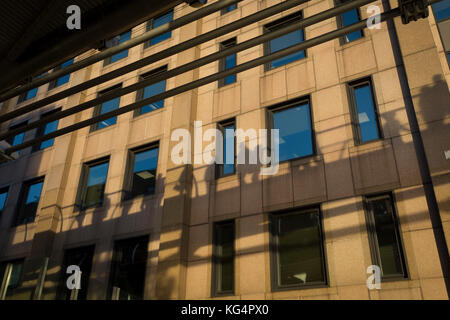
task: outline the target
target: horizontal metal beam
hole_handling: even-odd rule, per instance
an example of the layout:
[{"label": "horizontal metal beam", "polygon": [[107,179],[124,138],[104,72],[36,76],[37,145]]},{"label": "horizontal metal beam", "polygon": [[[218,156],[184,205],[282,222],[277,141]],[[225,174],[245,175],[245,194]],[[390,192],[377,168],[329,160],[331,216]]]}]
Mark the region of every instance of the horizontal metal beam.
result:
[{"label": "horizontal metal beam", "polygon": [[[64,128],[44,136],[32,140],[6,150],[8,154],[63,135],[79,129],[84,128],[99,122],[138,109],[142,107],[197,88],[219,80],[226,77],[248,70],[295,53],[321,44],[337,38],[342,37],[350,33],[364,29],[367,26],[368,18],[352,25],[336,30],[306,41],[294,46],[281,50],[277,52],[239,65],[233,68],[200,79],[146,99],[136,102],[102,115],[97,116],[92,118]],[[388,12],[382,13],[380,17],[382,22],[400,15],[400,10],[396,8]]]},{"label": "horizontal metal beam", "polygon": [[133,71],[137,70],[160,60],[189,49],[208,41],[212,40],[218,37],[240,29],[250,24],[258,22],[273,15],[307,2],[308,0],[289,0],[263,10],[217,29],[206,33],[140,60],[123,67],[77,85],[61,92],[0,116],[0,123],[25,114],[38,109],[51,103],[53,103],[72,95],[88,89],[105,82],[116,78]]},{"label": "horizontal metal beam", "polygon": [[111,56],[141,44],[158,36],[181,27],[209,15],[230,5],[243,1],[244,0],[222,0],[208,6],[204,7],[162,26],[156,28],[111,48],[106,49],[94,55],[73,64],[62,69],[53,72],[40,78],[36,79],[31,82],[20,87],[0,95],[0,102],[5,101],[54,80],[77,71]]},{"label": "horizontal metal beam", "polygon": [[298,21],[284,28],[273,31],[254,38],[226,49],[209,55],[184,65],[154,76],[148,78],[137,83],[100,96],[97,98],[66,110],[60,111],[22,127],[12,130],[0,135],[0,141],[14,136],[20,133],[40,127],[46,124],[91,108],[100,104],[133,92],[145,87],[176,76],[213,62],[217,60],[272,40],[289,33],[312,25],[366,4],[373,2],[373,0],[359,0],[357,1],[352,1]]}]

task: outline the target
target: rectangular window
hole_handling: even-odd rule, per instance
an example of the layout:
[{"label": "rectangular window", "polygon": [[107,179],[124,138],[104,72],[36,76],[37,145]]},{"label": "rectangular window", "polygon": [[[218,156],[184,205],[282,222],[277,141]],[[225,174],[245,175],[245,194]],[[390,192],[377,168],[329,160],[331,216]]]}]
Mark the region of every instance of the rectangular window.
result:
[{"label": "rectangular window", "polygon": [[[338,24],[339,28],[346,27],[350,25],[354,24],[360,21],[360,13],[359,9],[354,9],[349,11],[348,11],[337,17]],[[341,39],[341,43],[348,43],[358,39],[362,38],[364,35],[362,30],[360,30],[346,35],[342,38]],[[337,0],[335,4],[340,5],[350,1],[351,0]]]},{"label": "rectangular window", "polygon": [[[140,101],[154,96],[166,92],[166,79],[157,83],[148,86],[137,91],[137,96],[136,101]],[[135,111],[135,116],[141,115],[160,109],[164,107],[164,100],[160,100],[149,105],[143,107]],[[167,66],[159,68],[148,73],[140,77],[140,81],[144,80],[163,73],[167,71]]]},{"label": "rectangular window", "polygon": [[380,139],[381,137],[381,133],[379,123],[379,118],[373,91],[372,83],[369,79],[355,82],[349,84],[351,109],[353,128],[357,143],[360,144]]},{"label": "rectangular window", "polygon": [[14,290],[20,287],[22,279],[24,261],[23,259],[17,260],[9,262],[5,262],[0,264],[0,300],[6,300],[12,295]]},{"label": "rectangular window", "polygon": [[433,4],[432,3],[432,7],[435,18],[437,22],[444,20],[450,17],[450,0],[446,0]]},{"label": "rectangular window", "polygon": [[84,165],[82,171],[81,182],[79,192],[79,199],[80,206],[82,210],[93,207],[98,207],[103,205],[105,188],[106,184],[109,166],[109,159],[105,159],[90,163]]},{"label": "rectangular window", "polygon": [[[17,146],[23,143],[24,141],[25,136],[25,132],[22,132],[13,137],[6,139],[6,140],[12,147]],[[25,127],[25,126],[29,123],[25,122],[10,127],[10,130],[13,130]],[[20,155],[20,151],[18,151],[19,156]]]},{"label": "rectangular window", "polygon": [[231,5],[221,10],[221,14],[223,15],[227,13],[231,12],[237,9],[238,8],[238,4],[237,3],[232,5]]},{"label": "rectangular window", "polygon": [[[95,246],[89,246],[85,247],[67,250],[65,252],[61,273],[62,276],[59,288],[59,300],[87,300],[88,290],[91,270],[93,261]],[[80,268],[81,274],[81,289],[77,290],[78,289],[70,290],[68,289],[66,284],[68,279],[73,273],[68,274],[67,269],[71,266],[76,266]]]},{"label": "rectangular window", "polygon": [[148,250],[148,236],[138,238],[119,241],[115,243],[109,283],[109,297],[113,300],[143,300]]},{"label": "rectangular window", "polygon": [[[36,138],[44,136],[49,134],[57,130],[59,122],[59,120],[55,120],[55,121],[48,123],[44,126],[40,127],[37,131]],[[52,147],[54,143],[54,139],[50,139],[50,140],[45,141],[38,145],[33,146],[33,152],[46,149],[47,148]],[[62,110],[60,109],[56,109],[41,116],[41,119],[44,119]]]},{"label": "rectangular window", "polygon": [[[70,74],[67,74],[49,83],[49,90],[51,90],[55,88],[63,85],[69,82],[70,78]],[[65,68],[73,64],[74,63],[74,59],[72,59],[68,61],[59,66],[54,69],[54,72]]]},{"label": "rectangular window", "polygon": [[233,220],[229,222],[215,224],[213,237],[214,241],[213,256],[213,296],[228,295],[234,295],[234,287],[235,275],[234,268],[235,244],[234,246],[235,238],[235,224]]},{"label": "rectangular window", "polygon": [[219,178],[235,174],[236,172],[236,141],[235,134],[236,126],[234,120],[229,120],[218,124],[218,128],[222,134],[223,148],[221,151],[220,144],[217,148],[216,152],[222,153],[222,163],[216,164],[216,178]]},{"label": "rectangular window", "polygon": [[[103,103],[99,106],[96,106],[94,112],[94,116],[102,115],[113,111],[119,108],[120,102],[120,97],[118,97]],[[116,124],[117,120],[117,117],[112,117],[112,118],[99,122],[91,126],[91,132],[103,129]],[[99,97],[106,94],[109,94],[115,90],[121,88],[121,85],[118,85],[103,91],[98,94]]]},{"label": "rectangular window", "polygon": [[[151,30],[159,27],[169,23],[173,21],[174,13],[175,12],[171,11],[167,13],[155,18],[148,21],[146,26],[146,30],[147,32]],[[170,39],[172,35],[171,31],[170,31],[166,33],[158,36],[150,40],[145,43],[144,48],[147,48],[153,45],[155,45],[165,40]]]},{"label": "rectangular window", "polygon": [[273,290],[298,288],[306,286],[319,285],[326,285],[327,281],[324,248],[324,242],[320,210],[316,208],[304,210],[292,212],[284,214],[278,214],[272,215],[271,222],[271,231],[274,250],[272,254],[272,262],[274,273],[272,277]]},{"label": "rectangular window", "polygon": [[315,148],[313,140],[313,134],[309,99],[304,100],[300,100],[278,107],[271,108],[268,113],[270,124],[272,125],[272,129],[279,129],[279,160],[280,162],[313,155],[315,152]]},{"label": "rectangular window", "polygon": [[[131,39],[131,37],[132,31],[130,30],[109,40],[105,43],[106,48],[111,48]],[[105,59],[104,62],[104,66],[106,66],[113,63],[125,58],[128,57],[128,50],[125,50]]]},{"label": "rectangular window", "polygon": [[29,181],[24,183],[22,188],[18,204],[18,209],[15,224],[14,226],[24,225],[25,224],[34,222],[35,220],[40,199],[44,182],[44,177]]},{"label": "rectangular window", "polygon": [[445,0],[434,4],[432,4],[433,11],[437,24],[437,25],[442,42],[447,59],[450,66],[450,0]]},{"label": "rectangular window", "polygon": [[21,103],[28,100],[33,98],[36,97],[38,90],[38,88],[36,88],[29,90],[29,91],[22,94],[19,97],[18,103]]},{"label": "rectangular window", "polygon": [[[224,71],[232,68],[236,66],[237,64],[237,54],[233,54],[225,58],[220,60],[219,63],[219,71]],[[219,81],[219,87],[225,86],[236,82],[237,78],[236,74],[227,77]],[[220,50],[225,50],[231,47],[236,45],[236,38],[235,38],[228,40],[220,44]]]},{"label": "rectangular window", "polygon": [[155,194],[157,170],[159,151],[159,145],[152,145],[154,146],[145,147],[130,151],[129,156],[129,165],[125,188],[126,192],[124,198],[127,200],[140,195],[148,195]]},{"label": "rectangular window", "polygon": [[[303,28],[272,40],[265,44],[264,49],[265,55],[268,55],[298,44],[304,41],[304,32]],[[267,33],[286,27],[291,24],[303,18],[302,12],[298,12],[276,21],[269,24],[264,27],[264,32]],[[306,51],[300,51],[290,55],[273,61],[265,65],[266,70],[270,70],[304,58],[306,57]]]},{"label": "rectangular window", "polygon": [[407,276],[405,255],[404,256],[398,219],[395,210],[393,202],[393,198],[391,194],[366,198],[366,203],[367,223],[373,263],[381,268],[382,276],[383,279],[396,278],[406,278]]},{"label": "rectangular window", "polygon": [[5,188],[0,188],[0,216],[5,207],[8,195],[9,189],[8,187],[3,187]]}]

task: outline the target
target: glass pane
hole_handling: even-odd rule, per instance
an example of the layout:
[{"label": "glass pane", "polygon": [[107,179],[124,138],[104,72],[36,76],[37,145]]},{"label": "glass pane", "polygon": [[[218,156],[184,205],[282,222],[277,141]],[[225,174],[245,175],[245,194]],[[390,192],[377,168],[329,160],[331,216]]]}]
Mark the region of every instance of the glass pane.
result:
[{"label": "glass pane", "polygon": [[0,190],[0,214],[2,210],[3,210],[5,206],[8,193],[8,190]]},{"label": "glass pane", "polygon": [[[57,130],[58,125],[59,121],[57,119],[56,121],[49,123],[46,125],[44,130],[43,135],[46,135],[51,133]],[[40,148],[42,150],[49,147],[53,146],[54,142],[54,139],[51,139],[46,141],[42,142]]]},{"label": "glass pane", "polygon": [[374,140],[379,139],[379,135],[372,93],[370,85],[366,85],[354,88],[355,99],[357,106],[357,111],[362,143]]},{"label": "glass pane", "polygon": [[216,272],[217,290],[218,293],[229,292],[233,291],[234,285],[234,263],[233,259],[234,251],[234,224],[227,224],[225,225],[218,225],[216,228],[217,246],[216,251],[217,257],[217,268]]},{"label": "glass pane", "polygon": [[84,207],[90,207],[103,204],[104,193],[107,176],[109,164],[108,162],[102,164],[90,167],[88,177],[86,194],[84,203]]},{"label": "glass pane", "polygon": [[[109,101],[102,104],[100,115],[105,114],[114,110],[118,109],[120,102],[120,97],[117,98]],[[98,129],[102,129],[112,125],[116,124],[117,117],[114,117],[109,119],[101,121],[98,125]]]},{"label": "glass pane", "polygon": [[[63,76],[57,79],[56,87],[57,85],[57,87],[69,82],[70,76],[70,74]],[[68,61],[61,65],[61,69],[63,69],[68,66],[72,65],[74,61],[74,59],[72,59]]]},{"label": "glass pane", "polygon": [[114,286],[119,292],[119,300],[142,300],[144,288],[148,246],[148,237],[116,242],[114,253],[114,260],[112,266],[110,289],[111,297],[112,295]]},{"label": "glass pane", "polygon": [[[166,91],[166,82],[165,80],[149,86],[144,89],[143,95],[143,99],[146,99],[162,93]],[[164,100],[161,100],[150,105],[144,106],[141,110],[141,114],[145,114],[155,110],[160,109],[164,107]]]},{"label": "glass pane", "polygon": [[235,124],[224,127],[224,144],[223,149],[224,155],[223,176],[233,174],[235,173],[235,125]]},{"label": "glass pane", "polygon": [[[231,69],[232,68],[236,66],[237,60],[236,54],[234,54],[225,58],[225,70]],[[236,74],[232,75],[231,75],[225,78],[224,84],[227,85],[236,82],[237,76],[236,78]]]},{"label": "glass pane", "polygon": [[313,149],[311,125],[311,121],[309,107],[309,103],[304,103],[304,104],[291,108],[285,109],[280,111],[274,112],[273,116],[274,126],[273,124],[274,129],[279,129],[280,139],[279,144],[280,142],[279,151],[280,153],[279,160],[282,161],[308,156],[313,154]]},{"label": "glass pane", "polygon": [[441,1],[432,5],[434,15],[437,21],[440,21],[450,17],[450,0],[443,0],[445,1]]},{"label": "glass pane", "polygon": [[19,287],[22,274],[23,266],[23,261],[12,262],[12,268],[10,280],[8,286],[8,288],[15,288]]},{"label": "glass pane", "polygon": [[38,90],[38,88],[34,88],[36,89],[33,89],[27,92],[25,99],[26,100],[32,99],[32,98],[36,97]]},{"label": "glass pane", "polygon": [[[274,53],[281,50],[303,42],[304,38],[303,32],[302,30],[298,30],[275,39],[270,41],[270,53]],[[275,68],[292,62],[300,59],[305,58],[305,51],[301,51],[296,53],[295,53],[285,57],[275,60],[271,62],[271,68]],[[285,24],[277,28],[277,29],[288,26]]]},{"label": "glass pane", "polygon": [[[131,30],[127,32],[120,35],[116,41],[110,42],[113,44],[119,44],[131,39]],[[118,61],[124,58],[128,57],[128,50],[125,50],[111,57],[111,63],[117,62]]]},{"label": "glass pane", "polygon": [[228,6],[225,10],[225,12],[230,12],[237,9],[237,4],[232,5]]},{"label": "glass pane", "polygon": [[153,194],[155,191],[155,183],[156,179],[159,148],[156,148],[135,154],[134,166],[132,182],[132,188],[131,190],[132,196],[143,194]]},{"label": "glass pane", "polygon": [[36,214],[43,186],[43,181],[36,183],[28,186],[27,189],[25,199],[25,203],[22,204],[22,206],[18,222],[20,224],[24,224],[29,223],[34,221]]},{"label": "glass pane", "polygon": [[[346,12],[342,15],[343,26],[348,26],[352,24],[357,23],[359,20],[358,12],[357,9],[356,9]],[[346,42],[350,42],[358,39],[362,37],[362,31],[356,31],[354,32],[346,35],[345,38]]]},{"label": "glass pane", "polygon": [[277,230],[278,236],[278,254],[279,276],[279,286],[307,284],[313,282],[325,282],[324,275],[321,238],[320,233],[320,219],[317,211],[312,213],[305,213],[285,216],[278,218]]},{"label": "glass pane", "polygon": [[[161,26],[171,22],[173,19],[173,11],[170,12],[153,20],[153,29],[154,29]],[[171,32],[167,32],[167,33],[161,35],[154,38],[150,41],[151,45],[154,45],[163,41],[167,39],[171,38]]]},{"label": "glass pane", "polygon": [[398,242],[396,231],[396,226],[393,215],[392,204],[389,198],[369,201],[374,216],[377,241],[383,276],[403,275],[403,271],[401,259],[401,255],[399,251],[400,246]]}]

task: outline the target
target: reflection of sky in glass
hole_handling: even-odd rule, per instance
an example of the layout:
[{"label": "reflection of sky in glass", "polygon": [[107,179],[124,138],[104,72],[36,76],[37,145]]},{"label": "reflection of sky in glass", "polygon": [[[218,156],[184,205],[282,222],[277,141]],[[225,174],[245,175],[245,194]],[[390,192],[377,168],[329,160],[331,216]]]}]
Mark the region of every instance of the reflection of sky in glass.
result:
[{"label": "reflection of sky in glass", "polygon": [[[231,69],[232,68],[236,66],[236,54],[234,54],[225,58],[225,70]],[[227,85],[236,82],[236,74],[232,75],[231,75],[226,78],[224,84]]]},{"label": "reflection of sky in glass", "polygon": [[[64,84],[69,82],[70,76],[70,74],[63,76],[59,78],[58,79],[56,85],[56,86],[60,86]],[[63,69],[68,66],[72,65],[74,61],[74,59],[72,59],[62,64],[61,68]]]},{"label": "reflection of sky in glass", "polygon": [[[128,55],[128,50],[125,50],[111,57],[111,63],[113,63],[127,57]],[[120,37],[119,44],[131,39],[131,30],[129,31],[124,33],[120,35]]]},{"label": "reflection of sky in glass", "polygon": [[[102,115],[112,111],[118,109],[120,101],[120,97],[117,98],[109,101],[102,104],[101,110],[100,114]],[[101,129],[115,124],[118,117],[114,117],[103,121],[98,124],[98,129]]]},{"label": "reflection of sky in glass", "polygon": [[93,187],[91,186],[101,185],[106,183],[107,173],[108,171],[109,163],[104,163],[99,165],[93,166],[89,168],[89,175],[87,187]]},{"label": "reflection of sky in glass", "polygon": [[231,5],[226,8],[225,9],[226,12],[230,12],[237,9],[237,4],[232,4],[234,5]]},{"label": "reflection of sky in glass", "polygon": [[434,15],[437,21],[440,21],[446,18],[450,17],[450,0],[445,0],[440,2],[439,2],[432,5]]},{"label": "reflection of sky in glass", "polygon": [[[357,9],[355,9],[344,13],[342,16],[343,26],[348,26],[355,23],[359,21],[359,19]],[[346,42],[350,42],[358,39],[362,37],[362,31],[355,31],[355,32],[348,34],[345,36]]]},{"label": "reflection of sky in glass", "polygon": [[[143,98],[144,99],[150,98],[151,97],[162,93],[165,92],[166,88],[166,82],[165,80],[149,86],[148,86],[144,89]],[[150,105],[144,106],[141,110],[141,114],[144,114],[164,107],[164,100],[160,100],[162,101],[155,102]]]},{"label": "reflection of sky in glass", "polygon": [[378,139],[379,137],[374,108],[372,96],[371,89],[369,85],[363,85],[365,86],[358,87],[354,89],[355,98],[357,106],[357,110],[361,135],[361,142],[366,142]]},{"label": "reflection of sky in glass", "polygon": [[158,153],[159,149],[155,147],[155,149],[148,150],[140,153],[135,153],[135,158],[134,173],[139,173],[145,171],[156,171],[158,158]]},{"label": "reflection of sky in glass", "polygon": [[[43,135],[46,135],[51,133],[57,130],[58,124],[58,120],[55,121],[50,123],[48,123],[45,127],[45,129]],[[50,139],[50,140],[45,141],[41,144],[40,148],[41,150],[49,147],[53,146],[54,142],[54,139]]]},{"label": "reflection of sky in glass", "polygon": [[[275,39],[270,41],[270,53],[274,53],[281,50],[303,42],[304,38],[302,30],[298,30],[291,33],[287,34]],[[292,62],[300,59],[305,58],[305,51],[301,51],[296,53],[295,53],[285,57],[275,60],[271,62],[271,68],[275,68]],[[282,25],[278,28],[286,27],[286,25]]]},{"label": "reflection of sky in glass", "polygon": [[274,129],[279,129],[280,139],[280,152],[279,161],[283,161],[307,156],[313,154],[313,150],[311,126],[310,112],[308,103],[305,103],[296,107],[274,112],[273,117],[274,125]]},{"label": "reflection of sky in glass", "polygon": [[[153,22],[153,29],[157,28],[170,22],[173,20],[173,11],[159,17],[155,18]],[[151,45],[154,45],[163,41],[170,38],[171,36],[171,31],[166,33],[158,36],[152,39],[151,40]]]},{"label": "reflection of sky in glass", "polygon": [[33,89],[27,92],[26,97],[25,95],[25,100],[28,100],[33,98],[36,97],[38,90],[38,88],[34,88],[36,89]]},{"label": "reflection of sky in glass", "polygon": [[4,191],[0,191],[0,212],[2,211],[5,205],[7,196],[8,194],[7,190],[2,190]]},{"label": "reflection of sky in glass", "polygon": [[234,138],[235,130],[235,124],[224,127],[224,144],[223,148],[224,156],[223,175],[233,174],[235,172],[235,168],[234,164],[235,160],[235,136]]},{"label": "reflection of sky in glass", "polygon": [[43,185],[43,182],[39,182],[30,186],[28,192],[26,200],[26,203],[27,205],[31,203],[38,203],[40,198]]}]

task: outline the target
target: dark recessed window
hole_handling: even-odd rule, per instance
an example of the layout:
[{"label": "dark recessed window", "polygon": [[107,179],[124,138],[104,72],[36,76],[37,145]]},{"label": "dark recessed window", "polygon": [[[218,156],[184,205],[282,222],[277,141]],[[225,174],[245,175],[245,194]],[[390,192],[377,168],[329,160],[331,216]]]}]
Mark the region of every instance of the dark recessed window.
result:
[{"label": "dark recessed window", "polygon": [[105,188],[106,184],[109,165],[109,159],[104,159],[106,160],[102,160],[90,163],[84,165],[82,171],[81,182],[79,192],[79,200],[80,206],[82,210],[93,207],[98,207],[103,205]]},{"label": "dark recessed window", "polygon": [[[6,140],[12,147],[17,146],[23,143],[24,141],[25,135],[25,131],[7,139]],[[13,130],[21,128],[26,127],[28,123],[26,122],[11,126],[9,130]],[[21,151],[17,151],[19,155]]]},{"label": "dark recessed window", "polygon": [[222,159],[222,163],[216,164],[216,177],[219,178],[226,176],[232,175],[236,173],[236,142],[235,133],[236,127],[234,119],[232,119],[218,124],[218,129],[222,132],[223,146],[222,151],[219,144],[216,152],[223,155]]},{"label": "dark recessed window", "polygon": [[36,215],[41,195],[44,182],[44,178],[40,178],[23,183],[22,188],[18,204],[18,209],[14,226],[24,225],[25,224],[34,222]]},{"label": "dark recessed window", "polygon": [[222,15],[233,11],[237,9],[238,8],[238,4],[234,4],[232,5],[231,5],[221,10],[221,13]]},{"label": "dark recessed window", "polygon": [[396,278],[407,278],[406,263],[401,238],[401,234],[398,220],[393,203],[393,199],[391,194],[366,198],[367,218],[367,222],[373,263],[381,268],[383,279]]},{"label": "dark recessed window", "polygon": [[4,262],[0,264],[0,285],[1,283],[0,290],[0,300],[7,299],[13,295],[15,289],[19,288],[22,281],[22,277],[24,262],[23,258],[22,260],[17,260],[8,262]]},{"label": "dark recessed window", "polygon": [[[59,300],[87,300],[90,276],[92,267],[95,246],[89,246],[85,247],[67,250],[65,252],[63,263],[61,271],[61,275],[62,275],[59,288]],[[75,290],[69,290],[67,287],[67,282],[69,277],[73,276],[73,273],[67,273],[67,269],[71,266],[79,266],[81,273],[81,290],[73,289]]]},{"label": "dark recessed window", "polygon": [[143,300],[148,250],[148,237],[142,237],[133,239],[118,241],[115,243],[109,283],[109,296],[111,300]]},{"label": "dark recessed window", "polygon": [[[219,71],[224,71],[232,68],[236,66],[237,62],[237,54],[233,54],[225,58],[220,60],[219,63]],[[236,82],[237,77],[236,74],[227,77],[223,79],[219,80],[219,87],[225,86]],[[220,44],[220,50],[225,50],[231,47],[236,45],[236,38],[235,38],[228,40]]]},{"label": "dark recessed window", "polygon": [[21,103],[28,100],[33,98],[36,97],[38,90],[38,88],[33,88],[35,89],[29,90],[29,91],[22,94],[19,97],[18,103]]},{"label": "dark recessed window", "polygon": [[[103,103],[100,105],[95,107],[94,112],[94,116],[102,115],[113,111],[119,108],[120,102],[120,97],[118,97]],[[91,131],[95,131],[103,129],[116,124],[117,120],[116,116],[109,119],[101,121],[91,126]],[[103,91],[98,94],[99,97],[103,95],[108,94],[117,89],[121,88],[121,84],[112,88]]]},{"label": "dark recessed window", "polygon": [[[106,41],[106,45],[105,43],[106,48],[111,48],[131,39],[131,37],[132,31],[130,30],[126,32],[111,39]],[[115,62],[119,61],[127,57],[128,57],[128,50],[125,50],[105,59],[104,62],[104,66],[108,65]]]},{"label": "dark recessed window", "polygon": [[[50,90],[65,84],[69,82],[70,78],[70,74],[67,74],[49,83],[49,90]],[[55,68],[54,71],[57,71],[65,68],[73,64],[74,63],[74,59],[72,59]]]},{"label": "dark recessed window", "polygon": [[6,201],[8,196],[9,188],[10,187],[6,187],[4,188],[0,188],[0,214],[1,214],[6,205]]},{"label": "dark recessed window", "polygon": [[350,99],[352,120],[353,128],[356,140],[356,143],[360,144],[380,139],[381,135],[378,113],[374,96],[374,93],[371,81],[369,80],[358,81],[349,84]]},{"label": "dark recessed window", "polygon": [[270,120],[269,125],[272,125],[272,129],[279,129],[279,162],[310,156],[314,154],[314,148],[312,127],[311,114],[309,100],[306,99],[269,109],[268,115]]},{"label": "dark recessed window", "polygon": [[156,186],[157,166],[158,164],[159,148],[158,144],[153,146],[141,148],[130,151],[129,156],[129,167],[127,171],[127,176],[125,180],[125,199],[130,199],[140,195],[149,195],[155,193]]},{"label": "dark recessed window", "polygon": [[317,208],[292,212],[284,214],[273,214],[271,220],[271,231],[274,250],[272,256],[273,271],[272,282],[274,290],[281,289],[298,288],[311,285],[324,285],[327,283],[323,234],[320,210]]},{"label": "dark recessed window", "polygon": [[[44,126],[38,128],[36,136],[36,138],[44,136],[49,134],[57,130],[59,122],[59,120],[55,120],[55,121],[48,123]],[[43,142],[39,145],[35,145],[33,148],[33,152],[46,149],[47,148],[52,147],[54,143],[54,139],[50,139]],[[57,109],[42,115],[41,119],[44,119],[60,111],[61,111],[61,109]]]},{"label": "dark recessed window", "polygon": [[235,253],[234,249],[235,233],[235,224],[233,220],[229,222],[215,224],[214,228],[213,266],[213,296],[228,295],[234,295],[234,283],[235,279],[234,266],[234,257]]},{"label": "dark recessed window", "polygon": [[[265,44],[264,49],[266,55],[268,55],[298,44],[304,41],[304,32],[302,28],[298,30],[272,40]],[[295,22],[297,22],[302,19],[302,12],[299,12],[276,21],[269,24],[264,27],[264,32],[267,33],[286,27]],[[299,52],[292,54],[282,58],[278,59],[266,64],[266,70],[268,70],[279,67],[298,60],[302,59],[306,57],[306,51],[299,51]]]},{"label": "dark recessed window", "polygon": [[[148,21],[146,26],[146,30],[147,32],[151,30],[159,27],[169,23],[173,21],[174,13],[175,12],[171,11],[167,13],[155,18]],[[150,40],[145,43],[144,48],[147,48],[153,45],[155,45],[165,40],[170,39],[172,35],[171,31],[169,31]]]},{"label": "dark recessed window", "polygon": [[[136,101],[140,101],[154,96],[166,92],[166,79],[157,83],[148,86],[137,91],[137,96]],[[135,116],[145,114],[164,107],[164,100],[160,100],[149,105],[143,107],[135,111]],[[167,66],[159,68],[148,73],[140,77],[140,81],[144,80],[163,73],[167,71]]]},{"label": "dark recessed window", "polygon": [[[337,17],[338,24],[339,28],[346,27],[350,25],[354,24],[360,21],[360,13],[359,9],[354,9],[349,11],[348,11]],[[342,38],[341,39],[341,43],[346,43],[362,38],[364,35],[362,30],[360,30],[346,35]],[[338,0],[335,2],[339,5],[343,4],[350,1],[351,0]]]}]

